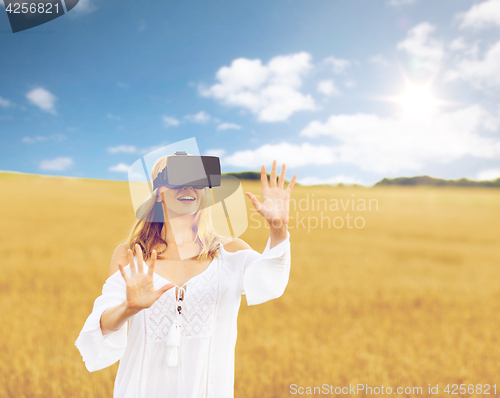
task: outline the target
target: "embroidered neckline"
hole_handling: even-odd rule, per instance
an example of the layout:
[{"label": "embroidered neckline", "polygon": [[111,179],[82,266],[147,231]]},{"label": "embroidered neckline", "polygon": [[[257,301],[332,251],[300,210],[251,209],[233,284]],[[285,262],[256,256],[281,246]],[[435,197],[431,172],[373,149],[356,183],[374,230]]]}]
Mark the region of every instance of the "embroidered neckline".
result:
[{"label": "embroidered neckline", "polygon": [[[213,331],[219,288],[219,269],[220,263],[214,264],[215,257],[208,268],[188,281],[190,293],[186,294],[180,302],[173,294],[164,294],[150,307],[145,310],[145,325],[146,342],[155,344],[162,341],[166,346],[169,366],[174,366],[180,358],[176,360],[174,350],[179,355],[179,339],[208,338],[212,335]],[[160,279],[167,280],[159,275]],[[182,307],[180,312],[178,307]],[[177,326],[182,326],[178,330]]]}]

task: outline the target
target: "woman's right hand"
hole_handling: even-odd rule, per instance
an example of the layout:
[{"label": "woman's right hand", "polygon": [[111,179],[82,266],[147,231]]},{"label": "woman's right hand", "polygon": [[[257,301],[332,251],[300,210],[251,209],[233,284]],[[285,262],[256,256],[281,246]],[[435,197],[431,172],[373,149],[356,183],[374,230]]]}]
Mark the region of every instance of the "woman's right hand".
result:
[{"label": "woman's right hand", "polygon": [[136,270],[133,252],[129,248],[127,251],[131,273],[131,278],[126,274],[122,264],[118,261],[118,266],[123,277],[126,283],[126,297],[127,307],[134,311],[139,311],[145,308],[151,307],[161,296],[165,292],[176,285],[172,283],[168,283],[157,290],[154,289],[153,280],[153,276],[157,254],[154,249],[151,257],[151,263],[149,267],[148,273],[144,273],[142,250],[138,244],[135,245],[137,256],[138,273]]}]

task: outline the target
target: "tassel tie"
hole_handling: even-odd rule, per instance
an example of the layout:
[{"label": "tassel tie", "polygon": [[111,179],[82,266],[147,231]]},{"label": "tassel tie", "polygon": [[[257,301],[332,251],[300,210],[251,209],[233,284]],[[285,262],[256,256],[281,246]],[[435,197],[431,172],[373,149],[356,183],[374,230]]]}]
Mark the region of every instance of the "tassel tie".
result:
[{"label": "tassel tie", "polygon": [[176,318],[173,323],[167,335],[166,343],[167,347],[167,366],[176,367],[178,364],[179,349],[181,337],[182,327],[180,316],[182,308],[182,302],[184,295],[185,290],[183,287],[179,287],[178,296],[179,296],[176,300]]}]

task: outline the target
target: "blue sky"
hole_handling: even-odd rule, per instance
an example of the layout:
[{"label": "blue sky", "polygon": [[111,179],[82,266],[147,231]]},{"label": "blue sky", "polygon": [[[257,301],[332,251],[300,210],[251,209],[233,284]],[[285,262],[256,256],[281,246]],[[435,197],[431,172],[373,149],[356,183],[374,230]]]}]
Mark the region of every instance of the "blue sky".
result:
[{"label": "blue sky", "polygon": [[371,185],[385,177],[428,175],[443,178],[493,179],[500,176],[500,0],[473,1],[455,0],[324,0],[184,1],[81,0],[74,10],[52,22],[12,35],[5,11],[0,7],[0,30],[2,77],[0,84],[0,170],[40,174],[118,180],[126,180],[128,167],[145,153],[174,142],[195,137],[201,153],[220,155],[223,171],[259,170],[261,163],[269,167],[274,159],[287,164],[288,178],[297,173],[299,183],[356,183]]}]

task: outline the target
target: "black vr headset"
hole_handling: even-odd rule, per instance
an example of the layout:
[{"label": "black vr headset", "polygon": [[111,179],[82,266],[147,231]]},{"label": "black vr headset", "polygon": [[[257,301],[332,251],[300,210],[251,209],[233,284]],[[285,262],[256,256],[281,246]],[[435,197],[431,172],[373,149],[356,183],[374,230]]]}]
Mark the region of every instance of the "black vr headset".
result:
[{"label": "black vr headset", "polygon": [[220,158],[213,156],[191,156],[184,152],[175,152],[175,156],[168,157],[167,165],[157,176],[153,182],[153,189],[163,186],[172,189],[179,189],[185,187],[192,187],[197,189],[217,187],[221,185],[221,173]]}]

